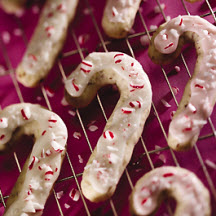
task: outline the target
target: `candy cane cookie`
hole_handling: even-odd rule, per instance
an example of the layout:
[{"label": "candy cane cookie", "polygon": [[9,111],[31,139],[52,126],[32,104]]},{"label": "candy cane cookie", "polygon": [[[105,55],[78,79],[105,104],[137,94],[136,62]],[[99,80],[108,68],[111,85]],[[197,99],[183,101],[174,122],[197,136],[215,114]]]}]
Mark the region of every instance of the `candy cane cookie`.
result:
[{"label": "candy cane cookie", "polygon": [[53,187],[53,185],[59,175],[61,166],[63,161],[66,149],[67,133],[67,129],[61,118],[56,114],[43,108],[40,106],[27,103],[21,103],[19,104],[10,105],[0,112],[0,152],[3,152],[12,147],[20,136],[24,135],[34,135],[35,142],[31,153],[28,158],[16,183],[7,202],[4,216],[9,216],[20,215],[24,216],[29,215],[41,215],[43,211],[46,201]]},{"label": "candy cane cookie", "polygon": [[159,206],[163,199],[167,197],[173,197],[176,201],[176,208],[174,216],[211,216],[210,197],[209,192],[195,174],[183,168],[175,167],[167,166],[169,167],[163,167],[157,168],[149,172],[139,179],[134,188],[130,196],[130,200],[131,212],[135,215],[139,215],[148,216],[153,214]]},{"label": "candy cane cookie", "polygon": [[16,12],[21,10],[23,9],[25,5],[27,0],[1,0],[0,2],[1,6],[4,10],[5,12],[10,13],[16,13]]},{"label": "candy cane cookie", "polygon": [[66,90],[66,98],[71,105],[78,107],[82,107],[88,105],[96,94],[97,90],[103,86],[109,84],[116,84],[120,92],[120,98],[110,118],[109,118],[102,134],[98,141],[97,145],[89,159],[84,171],[81,186],[84,195],[88,199],[94,202],[105,200],[111,197],[122,174],[131,157],[133,149],[140,137],[147,117],[148,117],[151,105],[152,96],[151,85],[147,76],[139,62],[124,53],[116,52],[111,52],[107,53],[91,53],[76,69],[68,78],[65,84]]},{"label": "candy cane cookie", "polygon": [[169,126],[168,143],[170,147],[176,150],[186,150],[191,148],[196,143],[201,129],[207,122],[207,118],[211,115],[216,99],[216,53],[216,27],[204,19],[197,16],[180,16],[173,19],[167,23],[161,26],[153,36],[149,49],[149,55],[154,62],[159,64],[168,63],[178,56],[181,51],[181,49],[185,42],[194,42],[198,56],[192,78],[188,81],[180,104]]},{"label": "candy cane cookie", "polygon": [[122,38],[126,37],[126,36],[132,27],[134,22],[137,11],[138,11],[141,0],[117,0],[119,1],[113,0],[107,0],[102,20],[102,26],[104,30],[107,35],[113,38]]},{"label": "candy cane cookie", "polygon": [[54,63],[56,58],[63,46],[66,36],[68,27],[75,14],[76,8],[79,0],[48,0],[45,5],[40,16],[40,19],[22,60],[18,67],[16,71],[17,78],[24,86],[29,87],[34,87],[45,78],[48,74]]}]

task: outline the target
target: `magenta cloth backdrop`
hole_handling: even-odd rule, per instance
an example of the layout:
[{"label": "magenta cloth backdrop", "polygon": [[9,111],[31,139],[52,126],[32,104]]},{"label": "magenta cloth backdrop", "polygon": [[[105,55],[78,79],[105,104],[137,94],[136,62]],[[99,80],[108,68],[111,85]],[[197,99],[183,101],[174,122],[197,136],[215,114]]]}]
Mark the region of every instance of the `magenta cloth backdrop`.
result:
[{"label": "magenta cloth backdrop", "polygon": [[[135,23],[129,34],[128,39],[112,40],[105,35],[101,26],[101,22],[105,1],[91,0],[80,0],[76,16],[70,27],[62,53],[46,79],[41,86],[30,89],[18,84],[22,96],[24,101],[49,107],[44,95],[46,94],[52,110],[62,117],[68,129],[69,135],[67,151],[69,158],[65,158],[59,178],[54,187],[56,197],[53,192],[47,201],[43,216],[58,216],[62,214],[66,216],[84,216],[89,211],[90,215],[115,215],[115,210],[118,215],[125,216],[130,215],[128,198],[132,190],[129,178],[134,186],[139,178],[152,169],[151,163],[156,167],[178,164],[183,167],[196,173],[211,193],[212,215],[216,215],[216,139],[213,132],[216,125],[215,108],[211,118],[213,127],[208,123],[202,130],[200,135],[201,139],[197,142],[197,147],[187,152],[173,153],[167,148],[166,136],[172,113],[178,108],[165,78],[167,77],[178,103],[183,93],[185,85],[189,78],[186,66],[192,74],[196,59],[196,54],[193,44],[185,46],[182,52],[186,65],[180,57],[171,64],[164,66],[164,72],[160,66],[153,64],[147,54],[148,44],[147,30],[152,32],[161,24],[165,22],[165,18],[171,19],[179,15],[201,15],[213,24],[214,20],[209,8],[216,10],[216,4],[215,0],[209,0],[210,8],[205,0],[192,4],[179,0],[160,0],[162,14],[158,6],[159,2],[155,0],[143,0],[136,18]],[[127,168],[128,175],[124,173],[111,200],[95,204],[80,196],[80,184],[83,170],[91,153],[89,145],[95,147],[106,123],[103,113],[97,99],[93,100],[89,106],[78,111],[66,103],[64,97],[64,85],[59,65],[61,65],[67,77],[82,60],[75,42],[76,39],[84,55],[94,51],[104,51],[103,44],[110,51],[121,51],[131,55],[131,48],[136,58],[142,65],[148,75],[152,85],[154,106],[145,125],[142,137],[149,156],[148,158],[141,140],[136,145],[130,162]],[[39,1],[33,5],[17,15],[9,15],[0,9],[0,103],[1,109],[11,104],[20,102],[21,98],[18,94],[14,84],[15,82],[14,70],[21,60],[25,50],[37,23],[42,6]],[[19,174],[17,163],[14,158],[14,153],[0,156],[0,189],[5,201],[14,185]],[[99,96],[106,115],[110,116],[119,97],[119,93],[115,87],[109,86],[99,91]],[[26,138],[17,144],[15,150],[20,166],[22,167],[33,145],[31,139]],[[175,202],[170,200],[160,206],[156,215],[165,216],[169,215],[167,206],[174,208]],[[4,211],[4,205],[0,201],[0,216]],[[58,200],[60,206],[58,207],[56,199]]]}]

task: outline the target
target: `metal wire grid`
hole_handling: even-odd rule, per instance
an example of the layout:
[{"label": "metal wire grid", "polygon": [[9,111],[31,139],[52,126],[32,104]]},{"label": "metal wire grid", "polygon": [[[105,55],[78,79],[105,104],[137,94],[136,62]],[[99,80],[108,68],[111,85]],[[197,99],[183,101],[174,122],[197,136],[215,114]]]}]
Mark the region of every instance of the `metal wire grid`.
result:
[{"label": "metal wire grid", "polygon": [[[0,38],[0,49],[2,52],[10,75],[16,91],[19,98],[20,102],[24,102],[24,100],[18,84],[14,74],[14,70],[12,66],[6,49]],[[77,178],[83,175],[80,173],[76,173],[74,169],[69,155],[66,152],[66,157],[71,169],[72,175],[66,178],[58,180],[58,182],[66,181],[69,179],[74,178],[81,196],[82,201],[87,215],[91,215],[89,208],[82,194],[80,186]],[[161,152],[169,149],[171,153],[174,162],[176,166],[180,166],[174,152],[168,147],[161,148],[152,151],[148,151],[145,144],[141,136],[140,138],[144,149],[144,153],[140,155],[140,159],[141,157],[146,156],[149,162],[151,169],[154,169],[154,165],[151,159],[150,155],[157,152]],[[131,56],[135,58],[133,48],[129,40],[143,35],[147,35],[150,39],[152,31],[149,31],[143,17],[139,10],[138,15],[145,30],[146,31],[135,34],[129,35],[125,40],[126,43],[130,52]],[[198,158],[211,191],[215,202],[216,202],[216,190],[214,186],[213,181],[211,178],[198,148],[195,144],[195,151]],[[84,0],[90,12],[91,18],[100,41],[99,47],[101,45],[105,52],[108,52],[107,45],[113,41],[104,41],[95,18],[88,0]],[[81,49],[77,40],[75,33],[72,30],[72,35],[77,48],[78,49],[62,54],[63,58],[77,54],[79,54],[81,59],[85,59],[83,53],[87,49]],[[152,106],[157,119],[165,139],[167,142],[167,136],[164,127],[160,118],[157,109],[152,101]],[[76,113],[78,117],[90,150],[92,152],[92,147],[88,137],[80,114],[78,109],[76,109]],[[167,75],[163,67],[160,68],[162,72],[176,104],[178,107],[178,103],[170,83]],[[212,130],[212,133],[199,137],[199,141],[213,136],[216,138],[216,131],[210,117],[208,120]],[[207,4],[209,9],[209,13],[201,15],[201,17],[212,16],[216,24],[215,10],[214,12],[208,0],[205,0],[206,4]],[[42,83],[41,89],[48,108],[52,111],[52,108],[43,85]],[[65,71],[64,70],[60,59],[58,59],[58,63],[59,69],[64,80],[66,79]],[[9,196],[7,195],[3,196],[2,192],[0,187],[0,203],[3,203],[3,206],[6,207],[5,201]],[[114,202],[110,198],[110,206],[114,216],[118,215],[115,206]],[[61,216],[64,215],[56,195],[55,190],[53,190],[55,199]],[[182,53],[181,56],[182,60],[187,72],[189,77],[191,77],[191,74],[189,70],[185,59]],[[100,99],[99,95],[97,95],[98,101],[105,119],[107,122],[107,117]],[[133,184],[127,169],[125,170],[129,185],[133,190]],[[156,0],[165,21],[168,20],[162,8],[159,0]],[[15,152],[14,153],[14,158],[16,162],[19,172],[21,172],[21,169],[19,161]],[[185,0],[178,0],[181,1],[187,14],[190,15],[190,13],[184,1]],[[24,43],[27,45],[27,38],[23,30],[23,35],[22,35]],[[167,209],[170,215],[174,215],[168,205]],[[19,19],[16,23],[20,24]]]}]

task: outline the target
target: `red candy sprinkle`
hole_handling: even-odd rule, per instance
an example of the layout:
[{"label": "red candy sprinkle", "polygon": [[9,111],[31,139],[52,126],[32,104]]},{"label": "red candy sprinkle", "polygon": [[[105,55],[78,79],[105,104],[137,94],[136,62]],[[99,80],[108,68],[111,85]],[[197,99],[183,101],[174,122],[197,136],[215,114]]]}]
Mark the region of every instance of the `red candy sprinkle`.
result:
[{"label": "red candy sprinkle", "polygon": [[29,166],[29,170],[32,170],[33,167],[36,159],[34,155],[32,158],[32,161]]},{"label": "red candy sprinkle", "polygon": [[42,137],[46,132],[46,131],[45,129],[42,133]]},{"label": "red candy sprinkle", "polygon": [[162,176],[165,178],[170,177],[175,175],[172,173],[166,173]]},{"label": "red candy sprinkle", "polygon": [[115,63],[116,64],[121,62],[123,60],[120,59],[118,60],[116,60]]},{"label": "red candy sprinkle", "polygon": [[140,85],[132,85],[130,84],[131,87],[137,89],[141,89],[145,86],[144,85],[138,86]]},{"label": "red candy sprinkle", "polygon": [[79,91],[79,87],[74,83],[74,78],[72,81],[72,84],[76,91]]},{"label": "red candy sprinkle", "polygon": [[182,25],[183,21],[182,17],[179,24],[180,27]]},{"label": "red candy sprinkle", "polygon": [[82,65],[83,64],[87,66],[92,67],[92,65],[88,63],[87,63],[84,61],[82,61]]},{"label": "red candy sprinkle", "polygon": [[164,49],[167,49],[173,46],[174,44],[172,41],[171,43],[167,45]]},{"label": "red candy sprinkle", "polygon": [[85,73],[88,73],[92,70],[87,70],[83,68],[80,69]]},{"label": "red candy sprinkle", "polygon": [[148,199],[149,198],[146,198],[142,200],[141,205],[144,205]]},{"label": "red candy sprinkle", "polygon": [[201,86],[203,85],[195,84],[195,88],[196,87],[203,89],[205,87]]},{"label": "red candy sprinkle", "polygon": [[53,171],[48,171],[44,174],[47,175],[53,175],[54,174]]},{"label": "red candy sprinkle", "polygon": [[127,110],[122,108],[123,109],[121,109],[124,114],[131,114],[133,112],[131,110]]},{"label": "red candy sprinkle", "polygon": [[23,108],[22,110],[21,108],[21,113],[24,119],[24,120],[28,120],[28,118],[25,113]]},{"label": "red candy sprinkle", "polygon": [[48,122],[56,123],[58,121],[54,119],[49,119]]},{"label": "red candy sprinkle", "polygon": [[118,56],[123,56],[125,54],[120,53],[118,54],[117,54],[113,57],[116,58]]},{"label": "red candy sprinkle", "polygon": [[0,140],[1,140],[5,137],[4,133],[2,136],[1,134]]},{"label": "red candy sprinkle", "polygon": [[36,56],[32,54],[28,54],[28,57],[34,60],[35,61],[37,61],[38,60]]},{"label": "red candy sprinkle", "polygon": [[186,128],[185,128],[181,131],[186,132],[191,131],[193,129],[190,127]]},{"label": "red candy sprinkle", "polygon": [[53,16],[53,12],[49,12],[51,13],[48,13],[47,17],[49,18]]}]

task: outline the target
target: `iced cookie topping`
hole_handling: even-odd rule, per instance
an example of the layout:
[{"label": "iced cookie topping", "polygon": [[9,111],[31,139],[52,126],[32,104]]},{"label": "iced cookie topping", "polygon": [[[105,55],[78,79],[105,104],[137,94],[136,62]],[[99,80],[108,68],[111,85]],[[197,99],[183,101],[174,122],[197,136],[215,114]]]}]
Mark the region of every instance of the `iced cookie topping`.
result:
[{"label": "iced cookie topping", "polygon": [[59,116],[52,112],[45,109],[40,106],[27,103],[22,103],[18,104],[10,105],[0,112],[0,152],[11,146],[21,134],[30,135],[34,135],[35,141],[32,151],[24,166],[15,186],[8,200],[4,216],[27,215],[34,213],[42,214],[46,200],[51,192],[54,183],[59,175],[62,162],[64,157],[67,138],[67,129],[64,123]]},{"label": "iced cookie topping", "polygon": [[148,216],[152,214],[159,206],[161,201],[168,196],[173,197],[177,202],[175,211],[174,216],[193,216],[197,215],[204,216],[211,216],[210,200],[210,196],[208,191],[196,175],[189,171],[185,169],[177,167],[161,167],[153,170],[146,174],[141,178],[137,182],[130,197],[130,201],[131,209],[134,215],[139,215]]},{"label": "iced cookie topping", "polygon": [[130,159],[134,146],[137,142],[142,132],[145,121],[148,116],[150,110],[152,97],[151,86],[147,76],[143,70],[141,65],[133,58],[123,53],[115,52],[111,52],[107,53],[91,53],[76,69],[68,78],[65,84],[68,102],[75,106],[82,107],[87,105],[95,95],[99,88],[107,84],[116,84],[120,92],[120,98],[115,108],[104,129],[103,133],[99,139],[96,147],[85,168],[81,185],[84,195],[89,199],[93,201],[97,201],[105,199],[111,196],[126,166]]},{"label": "iced cookie topping", "polygon": [[61,49],[64,43],[66,36],[68,26],[75,14],[76,9],[78,2],[77,0],[47,0],[41,13],[39,22],[28,46],[25,54],[22,60],[17,69],[17,77],[20,82],[24,85],[28,87],[33,87],[46,77],[53,65],[55,60]]},{"label": "iced cookie topping", "polygon": [[[156,62],[162,63],[169,60],[169,53],[173,59],[180,51],[185,40],[194,41],[197,51],[198,57],[193,75],[187,85],[182,99],[178,109],[170,125],[168,142],[169,146],[176,150],[185,150],[192,147],[197,140],[202,126],[207,123],[207,119],[211,114],[216,98],[215,87],[216,89],[216,30],[215,26],[204,19],[197,16],[180,16],[173,19],[160,27],[159,31],[157,31],[152,43],[151,46],[155,46],[155,52],[150,52],[151,58]],[[160,54],[165,54],[162,59]]]},{"label": "iced cookie topping", "polygon": [[131,29],[134,22],[135,17],[139,7],[141,0],[117,0],[119,1],[113,0],[108,0],[105,7],[104,12],[102,23],[102,25],[106,33],[111,37],[118,38],[125,37],[127,33]]}]

